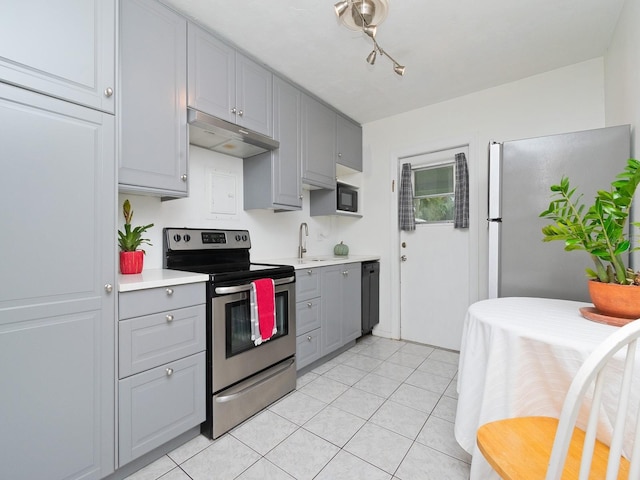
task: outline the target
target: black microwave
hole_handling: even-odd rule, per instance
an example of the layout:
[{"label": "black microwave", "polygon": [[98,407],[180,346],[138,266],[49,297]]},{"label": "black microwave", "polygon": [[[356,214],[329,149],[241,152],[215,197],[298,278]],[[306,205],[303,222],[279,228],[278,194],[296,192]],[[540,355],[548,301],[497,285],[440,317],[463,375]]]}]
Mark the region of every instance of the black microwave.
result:
[{"label": "black microwave", "polygon": [[351,212],[357,212],[358,208],[358,193],[357,189],[347,185],[343,184],[337,184],[337,210]]}]

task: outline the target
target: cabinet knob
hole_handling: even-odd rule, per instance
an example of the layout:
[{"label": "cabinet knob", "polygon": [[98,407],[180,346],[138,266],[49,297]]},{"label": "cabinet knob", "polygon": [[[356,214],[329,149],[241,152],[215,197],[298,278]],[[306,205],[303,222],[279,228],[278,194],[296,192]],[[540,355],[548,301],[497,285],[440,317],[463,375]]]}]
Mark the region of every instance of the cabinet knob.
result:
[{"label": "cabinet knob", "polygon": [[312,275],[313,272],[312,269],[310,269],[307,271],[308,275]]},{"label": "cabinet knob", "polygon": [[342,156],[342,154],[340,153],[338,153],[338,157],[341,158]]},{"label": "cabinet knob", "polygon": [[239,110],[238,113],[238,114],[241,118],[243,115],[243,110]]},{"label": "cabinet knob", "polygon": [[231,109],[231,113],[235,115],[237,113],[237,109],[234,107]]},{"label": "cabinet knob", "polygon": [[348,273],[348,271],[344,271],[342,272],[343,276],[348,276],[349,271]]},{"label": "cabinet knob", "polygon": [[310,341],[312,340],[312,337],[311,336],[307,336],[307,340]]},{"label": "cabinet knob", "polygon": [[172,288],[167,288],[166,290],[166,294],[170,296],[171,295],[175,292],[174,291]]},{"label": "cabinet knob", "polygon": [[110,87],[109,87],[105,89],[104,94],[107,98],[111,97],[113,94],[113,89]]},{"label": "cabinet knob", "polygon": [[302,200],[303,200],[303,195],[299,195],[299,199]]},{"label": "cabinet knob", "polygon": [[180,175],[182,176],[180,177],[183,182],[186,182],[188,177],[187,176],[186,174],[182,174],[184,175]]},{"label": "cabinet knob", "polygon": [[308,308],[311,308],[313,306],[312,302],[308,302],[307,304]]},{"label": "cabinet knob", "polygon": [[166,374],[167,376],[171,376],[174,372],[172,368],[167,368],[166,370]]},{"label": "cabinet knob", "polygon": [[113,285],[108,283],[104,285],[104,288],[107,293],[111,293],[113,290]]},{"label": "cabinet knob", "polygon": [[167,322],[172,322],[174,320],[174,316],[171,314],[167,314],[166,317]]}]

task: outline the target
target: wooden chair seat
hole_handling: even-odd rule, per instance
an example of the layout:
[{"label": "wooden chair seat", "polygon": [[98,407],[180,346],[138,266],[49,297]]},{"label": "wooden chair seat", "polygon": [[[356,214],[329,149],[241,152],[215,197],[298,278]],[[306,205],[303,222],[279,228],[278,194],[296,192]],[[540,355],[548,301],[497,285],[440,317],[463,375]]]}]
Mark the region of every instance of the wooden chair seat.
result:
[{"label": "wooden chair seat", "polygon": [[[518,417],[491,422],[481,426],[477,433],[477,441],[479,449],[496,472],[505,480],[543,480],[545,477],[559,421],[549,417]],[[563,473],[562,480],[569,480],[578,478],[585,434],[583,430],[574,428]],[[610,448],[596,439],[589,479],[600,480],[606,478],[607,461]],[[622,456],[618,480],[627,480],[629,475],[630,462]]]}]

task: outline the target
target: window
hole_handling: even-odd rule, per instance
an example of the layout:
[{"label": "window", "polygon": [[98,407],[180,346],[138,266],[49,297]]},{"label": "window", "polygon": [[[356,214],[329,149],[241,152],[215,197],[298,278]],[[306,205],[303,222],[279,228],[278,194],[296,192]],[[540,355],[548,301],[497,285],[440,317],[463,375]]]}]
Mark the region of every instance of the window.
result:
[{"label": "window", "polygon": [[413,171],[414,186],[414,203],[416,223],[438,223],[453,222],[454,216],[454,180],[455,178],[454,163],[429,167],[418,168]]}]

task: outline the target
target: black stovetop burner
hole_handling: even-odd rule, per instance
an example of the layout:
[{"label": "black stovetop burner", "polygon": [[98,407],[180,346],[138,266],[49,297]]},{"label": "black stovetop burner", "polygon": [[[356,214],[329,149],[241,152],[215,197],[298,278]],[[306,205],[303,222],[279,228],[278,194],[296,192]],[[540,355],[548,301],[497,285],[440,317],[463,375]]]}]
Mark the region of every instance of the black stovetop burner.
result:
[{"label": "black stovetop burner", "polygon": [[250,263],[249,251],[251,244],[248,230],[226,230],[182,228],[163,228],[163,236],[164,268],[209,274],[211,281],[217,284],[253,280],[267,277],[276,279],[294,275],[294,267],[287,265],[277,265]]}]

